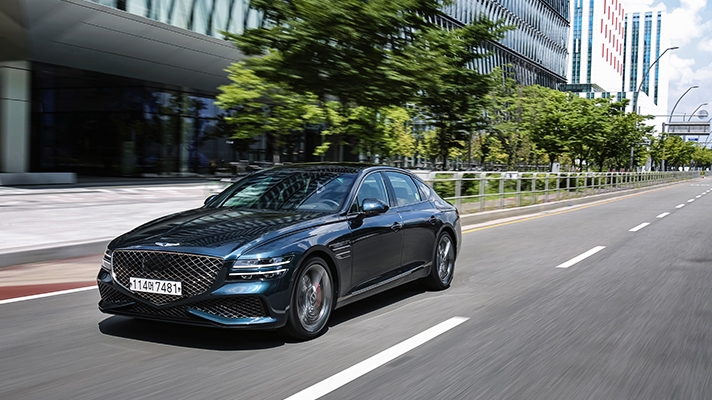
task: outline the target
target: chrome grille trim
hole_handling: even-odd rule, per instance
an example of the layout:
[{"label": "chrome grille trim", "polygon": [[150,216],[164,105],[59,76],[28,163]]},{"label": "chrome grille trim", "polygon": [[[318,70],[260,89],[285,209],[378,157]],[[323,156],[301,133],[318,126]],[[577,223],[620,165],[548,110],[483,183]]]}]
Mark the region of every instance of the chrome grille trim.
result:
[{"label": "chrome grille trim", "polygon": [[138,292],[131,292],[135,295],[156,305],[160,305],[195,296],[207,291],[214,282],[224,264],[224,259],[219,257],[207,256],[178,252],[143,250],[115,250],[113,254],[112,278],[124,288],[130,291],[130,279],[132,277],[173,281],[180,281],[182,285],[182,296]]}]

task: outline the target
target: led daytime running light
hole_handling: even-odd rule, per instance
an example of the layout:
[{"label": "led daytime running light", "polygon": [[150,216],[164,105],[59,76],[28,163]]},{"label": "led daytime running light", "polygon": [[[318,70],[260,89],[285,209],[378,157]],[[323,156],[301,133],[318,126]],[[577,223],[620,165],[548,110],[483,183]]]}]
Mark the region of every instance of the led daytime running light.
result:
[{"label": "led daytime running light", "polygon": [[101,267],[105,270],[110,271],[111,269],[113,252],[112,251],[107,249],[104,254],[102,260]]},{"label": "led daytime running light", "polygon": [[238,269],[252,269],[256,268],[260,269],[264,268],[277,267],[291,263],[291,257],[273,257],[275,258],[263,259],[256,259],[236,260],[232,267],[233,270]]}]

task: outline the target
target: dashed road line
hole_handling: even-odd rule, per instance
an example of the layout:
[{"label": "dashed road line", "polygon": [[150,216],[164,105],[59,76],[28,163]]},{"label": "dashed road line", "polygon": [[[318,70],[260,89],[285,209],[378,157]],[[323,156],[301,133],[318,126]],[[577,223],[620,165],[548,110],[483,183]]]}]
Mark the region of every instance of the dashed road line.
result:
[{"label": "dashed road line", "polygon": [[630,229],[629,231],[632,232],[636,232],[645,227],[649,225],[651,223],[646,222],[645,223],[641,223],[641,224],[635,227]]},{"label": "dashed road line", "polygon": [[576,257],[555,267],[558,268],[568,268],[581,261],[591,256],[604,249],[606,246],[598,246]]},{"label": "dashed road line", "polygon": [[678,209],[679,209],[685,206],[685,204],[679,204],[679,205],[675,207]]},{"label": "dashed road line", "polygon": [[662,213],[655,217],[658,218],[663,218],[671,213],[667,212],[663,212],[665,213]]},{"label": "dashed road line", "polygon": [[686,202],[690,203],[695,201],[695,199],[690,199]]}]

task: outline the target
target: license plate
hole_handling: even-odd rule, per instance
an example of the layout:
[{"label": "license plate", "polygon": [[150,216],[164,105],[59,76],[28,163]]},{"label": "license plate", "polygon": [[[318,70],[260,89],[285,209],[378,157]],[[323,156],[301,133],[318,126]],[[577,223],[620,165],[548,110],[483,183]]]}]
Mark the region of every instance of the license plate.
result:
[{"label": "license plate", "polygon": [[182,294],[182,282],[150,279],[142,278],[130,277],[130,290],[140,292],[154,293],[161,294],[181,296]]}]

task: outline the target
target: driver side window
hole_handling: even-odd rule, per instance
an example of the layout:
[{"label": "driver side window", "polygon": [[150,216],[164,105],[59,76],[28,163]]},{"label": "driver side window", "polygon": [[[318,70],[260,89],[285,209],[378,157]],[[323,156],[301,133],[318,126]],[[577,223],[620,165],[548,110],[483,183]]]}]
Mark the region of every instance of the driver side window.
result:
[{"label": "driver side window", "polygon": [[361,207],[365,198],[372,198],[380,200],[389,205],[389,202],[386,188],[381,173],[373,173],[365,178],[359,189],[358,193],[354,202],[349,212],[362,212]]}]

